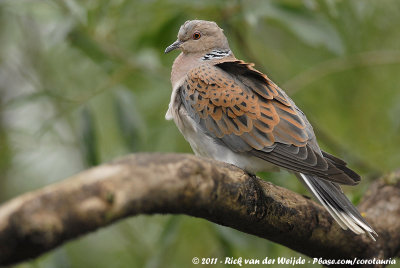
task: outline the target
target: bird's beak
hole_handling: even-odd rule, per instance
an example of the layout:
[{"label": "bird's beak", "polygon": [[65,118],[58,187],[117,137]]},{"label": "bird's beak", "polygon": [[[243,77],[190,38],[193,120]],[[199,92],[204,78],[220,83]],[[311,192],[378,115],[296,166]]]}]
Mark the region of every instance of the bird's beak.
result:
[{"label": "bird's beak", "polygon": [[178,40],[176,41],[166,48],[164,52],[166,54],[172,51],[173,50],[180,48],[180,46],[182,43],[182,41]]}]

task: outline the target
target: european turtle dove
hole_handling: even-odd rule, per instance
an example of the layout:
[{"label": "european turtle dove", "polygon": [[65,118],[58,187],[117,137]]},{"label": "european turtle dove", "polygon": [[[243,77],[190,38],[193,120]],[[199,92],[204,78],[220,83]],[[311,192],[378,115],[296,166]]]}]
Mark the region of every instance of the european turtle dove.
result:
[{"label": "european turtle dove", "polygon": [[176,49],[182,50],[172,65],[171,79],[173,90],[166,119],[173,119],[180,131],[191,146],[195,154],[233,164],[253,174],[259,171],[269,171],[283,168],[292,172],[296,175],[327,210],[343,229],[349,229],[358,234],[367,233],[374,241],[376,233],[342,192],[339,184],[354,185],[360,181],[360,176],[346,166],[345,162],[321,150],[318,144],[312,127],[304,114],[286,94],[264,74],[255,69],[253,65],[236,59],[221,28],[214,22],[198,20],[184,22],[178,33],[178,40],[165,49],[165,54]]}]

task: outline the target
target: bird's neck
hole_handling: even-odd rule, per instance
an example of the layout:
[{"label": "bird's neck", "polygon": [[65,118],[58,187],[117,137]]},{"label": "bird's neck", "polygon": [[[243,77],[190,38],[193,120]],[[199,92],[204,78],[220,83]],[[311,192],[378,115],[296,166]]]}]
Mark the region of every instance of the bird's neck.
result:
[{"label": "bird's neck", "polygon": [[233,53],[228,49],[226,50],[214,50],[207,52],[190,53],[185,53],[181,52],[174,62],[172,67],[171,76],[171,82],[174,89],[179,84],[180,84],[185,75],[192,69],[200,65],[205,63],[214,64],[225,61],[230,60],[235,60]]},{"label": "bird's neck", "polygon": [[172,66],[171,77],[171,82],[174,89],[177,85],[179,83],[189,70],[201,64],[201,59],[200,61],[201,55],[197,55],[193,53],[189,54],[188,54],[181,52],[177,58],[175,60]]},{"label": "bird's neck", "polygon": [[233,54],[231,50],[229,49],[215,49],[211,51],[207,53],[206,52],[202,58],[203,61],[207,61],[218,60],[228,57],[232,56]]}]

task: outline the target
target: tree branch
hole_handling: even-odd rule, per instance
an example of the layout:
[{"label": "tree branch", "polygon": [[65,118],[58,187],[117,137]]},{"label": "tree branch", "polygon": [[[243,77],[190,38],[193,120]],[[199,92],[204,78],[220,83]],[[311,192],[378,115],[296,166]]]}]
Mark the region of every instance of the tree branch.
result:
[{"label": "tree branch", "polygon": [[35,257],[69,240],[126,217],[141,214],[185,214],[201,218],[279,243],[311,257],[336,258],[390,258],[400,255],[400,174],[394,174],[391,183],[381,179],[372,184],[360,205],[360,209],[380,236],[375,243],[364,236],[357,236],[348,231],[343,231],[323,208],[311,200],[285,189],[251,176],[234,166],[189,155],[167,154],[136,154],[90,169],[56,184],[20,196],[0,206],[0,265],[12,264]]}]

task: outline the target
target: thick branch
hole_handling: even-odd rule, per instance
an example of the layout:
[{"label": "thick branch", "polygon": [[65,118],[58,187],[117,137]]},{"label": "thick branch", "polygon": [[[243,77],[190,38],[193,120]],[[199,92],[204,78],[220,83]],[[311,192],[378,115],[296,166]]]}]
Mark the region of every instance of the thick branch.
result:
[{"label": "thick branch", "polygon": [[35,257],[69,240],[125,217],[141,214],[165,213],[174,214],[185,214],[206,219],[251,234],[279,243],[311,257],[338,258],[386,258],[399,256],[400,246],[400,182],[395,182],[390,184],[382,180],[373,183],[359,207],[379,235],[377,242],[370,241],[367,237],[355,235],[348,231],[343,231],[320,205],[300,195],[256,178],[250,177],[240,169],[233,166],[188,155],[166,154],[138,154],[125,157],[110,163],[93,168],[61,182],[18,197],[0,207],[0,265],[9,264]]}]

